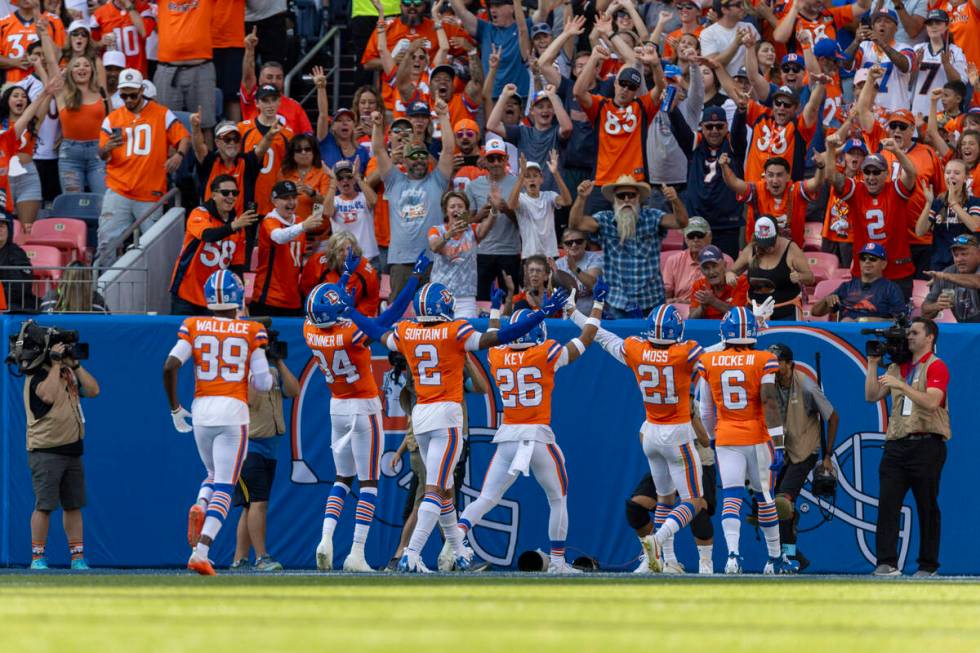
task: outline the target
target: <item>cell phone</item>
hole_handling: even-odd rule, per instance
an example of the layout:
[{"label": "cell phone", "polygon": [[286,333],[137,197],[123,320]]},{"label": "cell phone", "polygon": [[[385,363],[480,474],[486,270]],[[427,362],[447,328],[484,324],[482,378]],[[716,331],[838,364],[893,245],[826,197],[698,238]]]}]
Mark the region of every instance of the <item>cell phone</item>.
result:
[{"label": "cell phone", "polygon": [[112,134],[113,138],[122,138],[122,129],[117,127],[112,129]]},{"label": "cell phone", "polygon": [[247,212],[248,211],[257,211],[257,204],[253,201],[246,203],[245,207]]}]

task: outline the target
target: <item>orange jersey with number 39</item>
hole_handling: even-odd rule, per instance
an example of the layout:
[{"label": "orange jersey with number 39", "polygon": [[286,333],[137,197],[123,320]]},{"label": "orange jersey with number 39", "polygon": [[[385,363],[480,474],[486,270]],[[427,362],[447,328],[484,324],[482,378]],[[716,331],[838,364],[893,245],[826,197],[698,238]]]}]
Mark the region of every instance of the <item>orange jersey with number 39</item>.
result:
[{"label": "orange jersey with number 39", "polygon": [[371,399],[379,397],[379,390],[372,371],[371,354],[366,335],[353,323],[344,321],[322,329],[306,321],[303,328],[304,338],[326,379],[330,387],[332,397],[338,399]]},{"label": "orange jersey with number 39", "polygon": [[463,374],[466,358],[466,343],[477,332],[466,320],[454,320],[448,322],[429,324],[404,321],[397,324],[392,332],[392,338],[397,348],[406,358],[413,377],[418,404],[429,404],[443,402],[461,403],[463,398]]},{"label": "orange jersey with number 39", "polygon": [[681,424],[691,422],[690,402],[691,379],[696,363],[704,350],[694,341],[685,341],[661,348],[642,338],[631,336],[623,341],[623,358],[636,377],[641,393],[648,422],[658,424]]},{"label": "orange jersey with number 39", "polygon": [[192,347],[195,368],[195,397],[227,397],[248,403],[248,389],[251,354],[258,348],[269,343],[265,328],[259,322],[213,317],[192,317],[184,320],[177,335]]},{"label": "orange jersey with number 39", "polygon": [[717,412],[716,441],[718,445],[752,445],[767,442],[769,437],[762,406],[761,387],[765,376],[774,375],[778,368],[776,357],[771,352],[742,348],[703,353],[697,369],[707,383]]},{"label": "orange jersey with number 39", "polygon": [[515,349],[505,346],[494,347],[488,351],[488,361],[502,399],[504,424],[534,424],[551,425],[551,399],[554,388],[555,373],[561,365],[563,345],[551,339],[525,349]]}]

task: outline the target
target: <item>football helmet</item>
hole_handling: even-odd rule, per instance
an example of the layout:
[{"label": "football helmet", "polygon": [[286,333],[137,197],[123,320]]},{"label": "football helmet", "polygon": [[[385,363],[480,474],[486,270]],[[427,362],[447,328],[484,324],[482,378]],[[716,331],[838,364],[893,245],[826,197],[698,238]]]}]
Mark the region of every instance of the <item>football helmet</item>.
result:
[{"label": "football helmet", "polygon": [[[524,348],[543,343],[547,338],[547,329],[544,322],[540,322],[532,328],[529,332],[508,344],[513,348]],[[510,316],[510,324],[512,325],[518,322],[534,312],[529,309],[519,309]]]},{"label": "football helmet", "polygon": [[348,308],[341,300],[341,289],[337,284],[329,283],[323,283],[316,286],[309,294],[306,304],[306,315],[310,323],[318,327],[325,327],[332,326],[344,316]]},{"label": "football helmet", "polygon": [[422,322],[434,322],[454,319],[454,312],[455,300],[453,294],[441,283],[428,283],[419,290],[413,300],[413,306],[417,321]]},{"label": "football helmet", "polygon": [[241,280],[232,272],[228,270],[218,270],[210,275],[204,285],[204,295],[207,308],[211,310],[224,310],[239,309],[243,307],[245,290]]},{"label": "football helmet", "polygon": [[648,318],[648,328],[643,334],[651,343],[662,345],[673,344],[682,340],[684,333],[684,322],[682,316],[672,304],[663,304],[654,308]]},{"label": "football helmet", "polygon": [[757,320],[752,312],[741,306],[730,308],[723,318],[720,325],[720,335],[723,342],[727,344],[742,345],[756,344],[758,332]]}]

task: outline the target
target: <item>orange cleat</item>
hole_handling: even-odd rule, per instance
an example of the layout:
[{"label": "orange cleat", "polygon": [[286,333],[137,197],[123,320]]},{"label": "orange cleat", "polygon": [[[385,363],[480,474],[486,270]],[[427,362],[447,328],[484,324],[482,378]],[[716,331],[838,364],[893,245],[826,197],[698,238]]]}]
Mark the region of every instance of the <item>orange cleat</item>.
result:
[{"label": "orange cleat", "polygon": [[195,503],[190,509],[188,515],[188,526],[187,535],[189,547],[193,549],[197,544],[200,538],[205,520],[206,510],[199,504]]},{"label": "orange cleat", "polygon": [[207,559],[202,560],[196,559],[193,555],[188,562],[187,567],[190,570],[194,571],[200,575],[209,576],[215,576],[217,575],[211,564]]}]

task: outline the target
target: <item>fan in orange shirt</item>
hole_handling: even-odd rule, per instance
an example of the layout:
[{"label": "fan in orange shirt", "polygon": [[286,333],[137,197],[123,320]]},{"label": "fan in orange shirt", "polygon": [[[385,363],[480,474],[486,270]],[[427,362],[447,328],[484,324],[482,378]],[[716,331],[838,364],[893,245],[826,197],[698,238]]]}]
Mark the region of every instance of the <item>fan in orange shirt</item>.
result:
[{"label": "fan in orange shirt", "polygon": [[[601,318],[604,294],[604,282],[599,279],[591,316],[583,325],[580,335],[564,345],[547,338],[546,328],[542,325],[508,345],[491,348],[487,353],[490,369],[501,395],[503,407],[503,421],[493,438],[496,449],[485,476],[479,497],[468,505],[459,519],[459,526],[464,536],[500,501],[507,490],[522,473],[526,475],[530,471],[548,498],[550,512],[548,530],[550,545],[549,574],[580,573],[565,560],[565,543],[568,527],[567,493],[568,482],[563,453],[550,426],[552,413],[551,400],[557,370],[576,360],[592,342]],[[521,309],[511,314],[510,323],[517,323],[529,309]],[[491,318],[490,328],[497,328],[500,320]]]},{"label": "fan in orange shirt", "polygon": [[260,113],[252,120],[246,120],[238,124],[238,130],[242,137],[244,152],[254,149],[268,131],[272,130],[274,134],[273,140],[263,159],[255,185],[254,197],[260,213],[264,214],[272,210],[271,191],[279,177],[279,173],[287,152],[288,143],[293,137],[293,132],[284,125],[278,114],[281,94],[274,86],[262,86],[256,93]]},{"label": "fan in orange shirt", "polygon": [[[204,286],[205,303],[214,316],[186,318],[178,331],[178,340],[165,361],[163,373],[165,389],[175,429],[184,434],[192,430],[207,476],[188,515],[188,542],[193,550],[187,567],[202,575],[216,575],[207,555],[230,509],[232,497],[248,447],[249,406],[248,401],[249,385],[262,393],[270,391],[273,381],[264,349],[268,342],[268,336],[263,326],[257,322],[237,319],[238,312],[243,309],[244,289],[241,281],[230,271],[218,270],[209,277]],[[194,358],[195,398],[190,413],[179,404],[177,389],[179,368]]]},{"label": "fan in orange shirt", "polygon": [[728,264],[722,251],[714,245],[708,245],[700,251],[698,261],[702,276],[695,280],[691,288],[690,319],[719,319],[734,306],[746,306],[749,302],[748,297],[749,283],[745,274],[739,275],[731,286],[727,281]]},{"label": "fan in orange shirt", "polygon": [[[824,250],[837,255],[842,266],[849,267],[852,259],[852,246],[853,238],[847,226],[850,222],[848,218],[849,214],[849,208],[847,203],[841,199],[835,187],[831,185],[824,221],[822,236],[825,245]],[[836,166],[837,172],[860,182],[861,168],[864,160],[868,153],[866,145],[860,138],[848,139],[843,148],[843,166]]]},{"label": "fan in orange shirt", "polygon": [[[788,86],[779,87],[772,95],[772,109],[750,100],[746,112],[739,111],[745,118],[746,125],[752,130],[750,143],[745,165],[745,181],[752,182],[762,180],[766,161],[773,157],[781,157],[790,163],[791,179],[800,181],[803,177],[806,151],[819,123],[819,116],[824,96],[824,85],[827,80],[824,75],[814,74],[810,77],[814,85],[807,103],[800,114],[796,115],[799,99],[797,92]],[[734,84],[723,78],[724,87],[736,97]]]},{"label": "fan in orange shirt", "polygon": [[[64,27],[60,19],[54,15],[41,14],[39,7],[39,0],[21,0],[14,12],[0,20],[0,68],[5,69],[6,83],[16,83],[28,77],[32,70],[27,54],[28,45],[39,40],[38,29],[46,29],[59,47],[64,47],[65,41]],[[55,26],[60,27],[60,35]]]},{"label": "fan in orange shirt", "polygon": [[720,324],[723,349],[705,352],[697,365],[702,380],[699,387],[701,417],[707,432],[715,434],[716,463],[721,477],[723,501],[722,524],[728,551],[725,574],[742,573],[742,559],[739,552],[740,510],[747,479],[749,488],[759,496],[758,523],[764,534],[768,553],[764,574],[793,574],[797,569],[794,563],[781,554],[778,520],[773,494],[777,474],[783,463],[783,425],[775,379],[778,363],[773,353],[754,349],[759,328],[757,321],[751,310],[738,306],[727,313]]},{"label": "fan in orange shirt", "polygon": [[146,40],[156,27],[156,20],[152,10],[145,0],[134,2],[130,0],[112,0],[98,8],[92,13],[93,29],[92,37],[106,46],[108,38],[111,34],[111,43],[114,49],[121,51],[126,57],[126,67],[139,70],[144,76],[148,74],[148,68],[146,52]]}]

